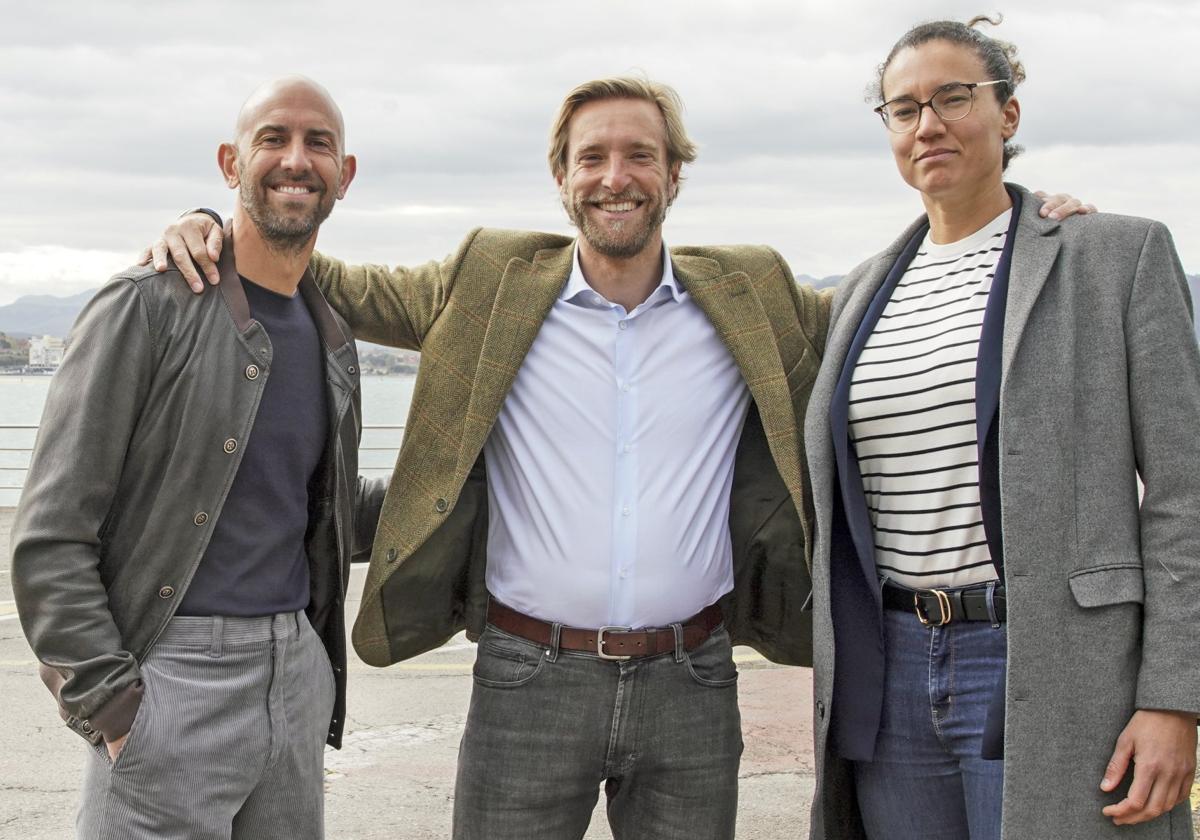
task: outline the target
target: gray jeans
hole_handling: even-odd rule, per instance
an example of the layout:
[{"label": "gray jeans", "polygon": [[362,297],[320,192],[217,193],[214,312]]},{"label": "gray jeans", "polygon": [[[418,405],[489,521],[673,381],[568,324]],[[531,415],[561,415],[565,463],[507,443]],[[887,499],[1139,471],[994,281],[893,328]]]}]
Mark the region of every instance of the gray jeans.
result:
[{"label": "gray jeans", "polygon": [[115,762],[110,761],[105,744],[97,746],[87,766],[77,826],[77,840],[318,840],[323,837],[323,753],[334,700],[334,680],[328,656],[303,612],[253,618],[175,617],[142,663],[145,693],[127,739]]},{"label": "gray jeans", "polygon": [[454,811],[454,840],[569,840],[583,837],[603,782],[608,800],[608,820],[616,840],[726,840],[734,837],[738,773],[742,745],[734,663],[728,634],[722,627],[696,649],[615,663],[594,655],[544,648],[488,626],[479,640],[470,708],[459,755]]}]

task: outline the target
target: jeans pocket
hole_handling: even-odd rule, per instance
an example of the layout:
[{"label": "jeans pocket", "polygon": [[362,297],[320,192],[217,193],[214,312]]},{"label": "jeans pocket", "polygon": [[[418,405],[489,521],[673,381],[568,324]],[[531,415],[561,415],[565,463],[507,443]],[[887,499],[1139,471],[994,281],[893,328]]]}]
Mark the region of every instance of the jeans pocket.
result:
[{"label": "jeans pocket", "polygon": [[488,626],[479,638],[476,659],[473,669],[474,681],[479,685],[495,688],[515,688],[527,684],[541,671],[545,660],[544,649],[530,642],[514,638],[495,630]]},{"label": "jeans pocket", "polygon": [[693,650],[685,653],[685,661],[689,674],[696,683],[705,687],[718,688],[730,687],[737,683],[738,675],[733,659],[732,648],[727,630],[723,626],[718,628],[703,643]]}]

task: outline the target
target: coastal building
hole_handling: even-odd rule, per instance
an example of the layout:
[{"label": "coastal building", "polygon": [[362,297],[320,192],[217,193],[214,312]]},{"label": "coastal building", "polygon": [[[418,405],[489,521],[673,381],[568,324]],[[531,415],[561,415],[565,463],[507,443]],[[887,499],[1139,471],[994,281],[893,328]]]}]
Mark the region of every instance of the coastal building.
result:
[{"label": "coastal building", "polygon": [[61,364],[65,348],[63,339],[47,335],[45,336],[31,338],[29,344],[29,367],[56,368]]}]

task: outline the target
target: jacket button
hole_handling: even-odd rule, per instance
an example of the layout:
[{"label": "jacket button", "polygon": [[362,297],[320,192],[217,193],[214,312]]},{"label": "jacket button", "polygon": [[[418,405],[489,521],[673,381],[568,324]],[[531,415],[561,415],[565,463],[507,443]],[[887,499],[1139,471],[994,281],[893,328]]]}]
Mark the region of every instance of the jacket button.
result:
[{"label": "jacket button", "polygon": [[236,451],[238,444],[236,439],[231,438],[224,441],[223,448],[225,452],[231,454]]},{"label": "jacket button", "polygon": [[448,510],[449,504],[445,498],[438,498],[436,501],[434,506],[436,511],[440,513],[444,513]]},{"label": "jacket button", "polygon": [[89,720],[82,720],[80,727],[82,732],[86,733],[90,733],[94,730]]},{"label": "jacket button", "polygon": [[170,599],[175,593],[173,586],[165,585],[167,586],[162,586],[158,592],[159,597],[163,599]]},{"label": "jacket button", "polygon": [[825,716],[825,705],[822,701],[818,701],[816,705],[818,717],[823,720]]},{"label": "jacket button", "polygon": [[193,520],[195,525],[200,526],[204,525],[208,520],[208,514],[202,511],[197,513],[196,513]]},{"label": "jacket button", "polygon": [[355,365],[351,365],[347,367],[347,372],[352,375],[355,374],[357,369]]},{"label": "jacket button", "polygon": [[246,367],[245,371],[245,375],[248,380],[256,380],[259,375],[259,369],[257,365],[251,364]]},{"label": "jacket button", "polygon": [[386,554],[386,558],[388,563],[393,563],[396,561],[398,554],[397,550],[394,548],[389,548]]}]

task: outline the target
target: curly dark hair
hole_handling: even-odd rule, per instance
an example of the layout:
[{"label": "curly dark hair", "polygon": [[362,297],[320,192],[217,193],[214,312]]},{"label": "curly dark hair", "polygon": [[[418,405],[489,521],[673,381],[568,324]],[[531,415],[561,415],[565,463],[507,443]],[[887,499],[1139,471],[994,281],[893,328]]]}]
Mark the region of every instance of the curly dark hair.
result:
[{"label": "curly dark hair", "polygon": [[[880,103],[884,102],[883,79],[887,68],[900,51],[938,40],[966,46],[973,50],[982,62],[990,79],[1004,80],[1007,84],[991,86],[1001,106],[1006,103],[1026,76],[1023,65],[1017,56],[1017,48],[1013,44],[987,36],[976,27],[981,23],[998,26],[1004,19],[1000,14],[994,18],[978,14],[966,23],[946,20],[922,23],[909,30],[895,43],[884,62],[878,66],[874,83],[868,89],[868,100]],[[1013,158],[1023,151],[1021,146],[1006,141],[1003,151],[1002,167],[1006,169]]]}]

